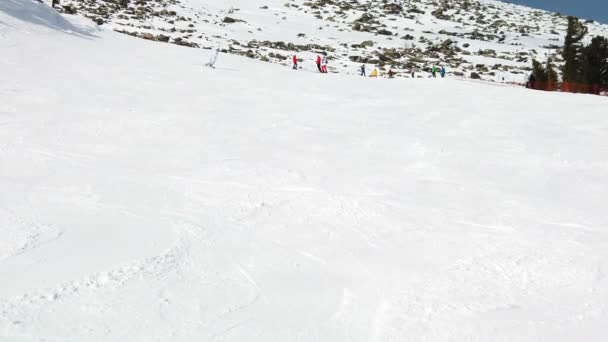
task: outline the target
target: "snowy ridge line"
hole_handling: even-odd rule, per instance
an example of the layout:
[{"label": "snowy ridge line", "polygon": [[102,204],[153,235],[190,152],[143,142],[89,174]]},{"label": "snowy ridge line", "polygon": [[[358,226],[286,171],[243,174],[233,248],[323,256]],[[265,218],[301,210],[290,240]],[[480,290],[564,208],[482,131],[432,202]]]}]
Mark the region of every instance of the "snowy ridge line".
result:
[{"label": "snowy ridge line", "polygon": [[[99,31],[99,28],[84,20],[70,20],[57,12],[49,9],[48,5],[42,2],[22,0],[3,0],[0,4],[0,12],[6,13],[5,20],[0,21],[0,29],[4,26],[9,28],[6,32],[16,31],[27,34],[32,34],[38,31],[44,31],[48,32],[57,31],[83,38],[94,38]],[[27,27],[22,23],[30,23],[35,25]]]}]

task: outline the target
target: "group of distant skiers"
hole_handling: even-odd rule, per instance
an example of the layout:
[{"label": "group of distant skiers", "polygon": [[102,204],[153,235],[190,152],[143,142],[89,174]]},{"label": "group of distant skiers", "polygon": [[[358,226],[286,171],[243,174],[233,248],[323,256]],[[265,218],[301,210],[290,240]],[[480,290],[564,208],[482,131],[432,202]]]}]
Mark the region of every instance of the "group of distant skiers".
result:
[{"label": "group of distant skiers", "polygon": [[[316,65],[319,72],[324,73],[328,73],[328,69],[327,64],[328,66],[328,60],[327,56],[320,57],[322,55],[318,55],[316,59]],[[299,58],[295,54],[292,58],[293,65],[292,69],[297,70],[299,67],[298,62],[299,64]]]},{"label": "group of distant skiers", "polygon": [[[360,75],[364,77],[367,77],[366,72],[366,65],[364,64],[363,63],[360,67]],[[374,68],[369,76],[370,77],[374,78],[379,76],[379,73],[377,69],[375,68]],[[394,78],[395,72],[391,69],[389,69],[388,73],[387,71],[388,78]]]},{"label": "group of distant skiers", "polygon": [[[316,59],[316,64],[317,68],[320,73],[328,73],[328,57],[324,55],[325,56],[318,55]],[[434,65],[431,69],[431,77],[436,78],[438,73],[439,73],[442,78],[444,78],[446,74],[446,70],[444,66],[439,67]],[[216,62],[220,51],[219,47],[211,57],[208,63],[206,63],[206,66],[214,68]],[[299,59],[297,55],[293,55],[292,60],[293,66],[291,67],[295,70],[299,69]],[[360,75],[367,78],[366,71],[366,65],[362,64],[360,67]],[[369,77],[378,77],[379,75],[378,69],[374,68]],[[390,68],[387,73],[388,78],[394,78],[396,73]],[[412,78],[415,78],[415,74],[418,70],[415,67],[410,70]]]},{"label": "group of distant skiers", "polygon": [[441,68],[437,67],[438,66],[433,66],[432,69],[431,74],[432,72],[432,77],[435,78],[437,77],[437,73],[440,73],[441,77],[444,78],[446,74],[446,70],[445,67],[441,66]]},{"label": "group of distant skiers", "polygon": [[[446,71],[445,67],[441,66],[441,68],[436,66],[433,66],[431,70],[431,75],[430,77],[436,78],[438,73],[440,74],[443,79],[446,75]],[[366,66],[367,65],[363,64],[360,67],[360,75],[364,77],[366,77]],[[388,73],[387,71],[388,78],[394,78],[395,72],[391,69],[389,69]],[[411,78],[415,78],[415,73],[417,72],[417,68],[414,67],[410,69],[411,74]],[[378,77],[378,71],[375,67],[369,77]]]}]

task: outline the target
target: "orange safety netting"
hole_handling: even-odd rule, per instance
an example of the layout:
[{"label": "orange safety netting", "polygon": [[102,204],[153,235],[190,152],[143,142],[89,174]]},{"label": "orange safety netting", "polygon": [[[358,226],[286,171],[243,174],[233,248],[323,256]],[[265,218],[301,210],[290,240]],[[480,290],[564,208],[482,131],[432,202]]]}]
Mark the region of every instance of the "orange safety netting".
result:
[{"label": "orange safety netting", "polygon": [[547,91],[558,91],[574,93],[579,93],[600,95],[603,92],[608,91],[608,89],[598,84],[587,84],[568,82],[559,83],[552,81],[546,81],[548,82],[540,81],[532,81],[527,83],[527,87],[531,89]]}]

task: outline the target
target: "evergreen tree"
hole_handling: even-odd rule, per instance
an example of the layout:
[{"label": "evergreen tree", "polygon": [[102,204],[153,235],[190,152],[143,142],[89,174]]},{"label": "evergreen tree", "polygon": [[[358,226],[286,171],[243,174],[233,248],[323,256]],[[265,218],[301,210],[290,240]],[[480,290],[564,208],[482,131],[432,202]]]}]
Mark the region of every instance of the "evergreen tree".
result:
[{"label": "evergreen tree", "polygon": [[583,51],[584,58],[583,67],[583,75],[582,73],[583,80],[586,84],[595,85],[608,85],[608,40],[604,37],[598,36],[593,38],[591,44],[585,47]]},{"label": "evergreen tree", "polygon": [[[547,57],[547,64],[545,64],[545,71],[547,75],[547,81],[551,83],[553,87],[555,87],[559,82],[559,76],[557,75],[557,71],[555,71],[555,64],[553,64],[553,59],[552,61],[550,56],[548,59]],[[552,88],[548,90],[555,90],[555,88]]]},{"label": "evergreen tree", "polygon": [[548,78],[548,76],[545,67],[541,63],[534,59],[533,58],[532,64],[533,64],[532,68],[532,72],[537,82],[547,82]]},{"label": "evergreen tree", "polygon": [[605,59],[603,66],[601,70],[601,84],[604,86],[608,86],[608,58],[606,61]]},{"label": "evergreen tree", "polygon": [[581,41],[588,32],[588,28],[580,22],[578,18],[570,16],[568,18],[568,27],[563,50],[562,55],[565,63],[562,69],[563,79],[566,82],[576,82],[581,81],[581,74],[583,61],[582,54],[583,47]]},{"label": "evergreen tree", "polygon": [[555,65],[553,63],[551,58],[549,57],[546,64],[545,69],[547,80],[548,81],[556,83],[558,82],[558,74],[555,69]]}]

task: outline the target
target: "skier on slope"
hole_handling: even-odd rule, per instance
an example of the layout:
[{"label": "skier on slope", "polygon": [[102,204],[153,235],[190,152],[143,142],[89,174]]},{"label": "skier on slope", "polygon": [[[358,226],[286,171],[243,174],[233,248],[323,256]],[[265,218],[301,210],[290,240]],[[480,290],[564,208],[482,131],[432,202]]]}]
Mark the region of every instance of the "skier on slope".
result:
[{"label": "skier on slope", "polygon": [[298,59],[296,55],[294,55],[292,61],[293,59],[293,68],[291,69],[297,70],[298,68]]},{"label": "skier on slope", "polygon": [[321,69],[322,73],[328,73],[327,64],[328,64],[328,60],[326,56],[324,56],[322,62],[322,64]]},{"label": "skier on slope", "polygon": [[436,78],[437,68],[437,67],[433,65],[431,71],[433,79],[434,78]]},{"label": "skier on slope", "polygon": [[446,70],[444,66],[442,66],[440,70],[440,74],[442,78],[445,78],[446,72]]},{"label": "skier on slope", "polygon": [[375,78],[378,77],[378,70],[375,68],[374,68],[370,76],[371,77]]},{"label": "skier on slope", "polygon": [[220,50],[218,47],[215,52],[211,57],[209,61],[206,65],[207,66],[213,68],[214,68],[214,66],[217,61],[217,60]]},{"label": "skier on slope", "polygon": [[360,68],[360,75],[364,77],[366,76],[366,68],[365,64],[362,64]]},{"label": "skier on slope", "polygon": [[318,55],[316,60],[316,64],[319,71],[320,72],[322,73],[323,72],[321,66],[322,60],[320,55]]}]

